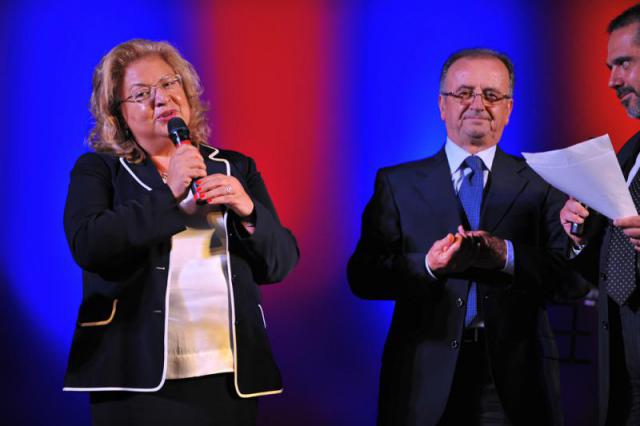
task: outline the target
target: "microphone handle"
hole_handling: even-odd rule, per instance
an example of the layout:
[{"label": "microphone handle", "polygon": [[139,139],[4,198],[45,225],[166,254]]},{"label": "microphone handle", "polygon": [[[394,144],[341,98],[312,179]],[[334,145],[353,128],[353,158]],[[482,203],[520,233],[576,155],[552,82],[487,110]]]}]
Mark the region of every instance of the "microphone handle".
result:
[{"label": "microphone handle", "polygon": [[584,231],[584,222],[583,224],[571,223],[570,233],[576,236],[582,236]]},{"label": "microphone handle", "polygon": [[[572,235],[579,236],[583,236],[584,232],[584,221],[582,224],[572,223],[571,222],[570,232]],[[587,207],[584,203],[580,203],[583,207]]]},{"label": "microphone handle", "polygon": [[[195,200],[197,205],[203,205],[207,203],[206,199],[202,199],[198,198],[197,186],[196,179],[193,179],[190,185],[190,189],[193,196]],[[188,139],[180,139],[178,136],[174,142],[177,148],[183,144],[186,144],[191,145],[191,141]]]}]

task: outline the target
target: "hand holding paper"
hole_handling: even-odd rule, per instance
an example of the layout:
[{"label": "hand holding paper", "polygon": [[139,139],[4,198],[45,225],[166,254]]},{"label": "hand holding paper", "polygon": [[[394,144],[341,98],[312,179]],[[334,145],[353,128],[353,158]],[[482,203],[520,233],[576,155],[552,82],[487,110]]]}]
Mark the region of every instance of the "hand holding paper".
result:
[{"label": "hand holding paper", "polygon": [[531,168],[554,187],[593,208],[611,219],[638,215],[621,170],[614,150],[608,135],[604,135],[564,149],[550,151],[539,153],[522,153],[525,159]]},{"label": "hand holding paper", "polygon": [[631,244],[632,244],[636,251],[640,252],[640,216],[631,216],[623,218],[617,219],[613,222],[616,227],[622,229],[623,233],[628,237]]}]

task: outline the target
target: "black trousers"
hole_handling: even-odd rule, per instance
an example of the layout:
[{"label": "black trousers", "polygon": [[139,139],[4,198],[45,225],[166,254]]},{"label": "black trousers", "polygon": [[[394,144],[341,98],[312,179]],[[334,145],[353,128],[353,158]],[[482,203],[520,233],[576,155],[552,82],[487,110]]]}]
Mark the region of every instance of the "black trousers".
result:
[{"label": "black trousers", "polygon": [[494,384],[485,347],[483,330],[473,330],[465,330],[451,390],[444,413],[439,422],[438,426],[458,426],[462,425],[469,426],[506,426],[511,425],[505,414]]},{"label": "black trousers", "polygon": [[226,373],[192,378],[166,381],[164,386],[158,392],[129,392],[115,391],[90,393],[91,411],[94,426],[240,426],[252,426],[256,425],[257,409],[257,398],[244,399],[237,396],[233,383],[233,374]]},{"label": "black trousers", "polygon": [[640,425],[640,293],[637,289],[627,303],[620,307],[620,316],[623,339],[626,369],[628,374],[629,381],[630,397],[629,412],[626,419],[626,425],[635,426]]}]

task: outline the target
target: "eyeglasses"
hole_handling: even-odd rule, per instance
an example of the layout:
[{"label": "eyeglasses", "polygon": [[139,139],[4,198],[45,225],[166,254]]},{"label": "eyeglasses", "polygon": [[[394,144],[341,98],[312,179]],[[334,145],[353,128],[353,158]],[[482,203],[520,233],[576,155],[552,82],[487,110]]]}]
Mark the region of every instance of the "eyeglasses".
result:
[{"label": "eyeglasses", "polygon": [[144,103],[153,98],[155,99],[157,89],[160,88],[169,93],[176,93],[182,84],[182,77],[178,74],[173,75],[164,76],[154,85],[138,84],[132,87],[130,91],[130,96],[126,97],[125,99],[119,100],[119,103],[127,102]]},{"label": "eyeglasses", "polygon": [[482,92],[478,93],[470,90],[461,90],[455,93],[453,92],[442,92],[441,95],[443,96],[452,97],[456,99],[463,105],[467,105],[471,104],[474,100],[476,96],[479,96],[485,106],[492,106],[506,99],[510,99],[513,97],[509,95],[504,95],[498,92],[491,90],[486,90]]}]

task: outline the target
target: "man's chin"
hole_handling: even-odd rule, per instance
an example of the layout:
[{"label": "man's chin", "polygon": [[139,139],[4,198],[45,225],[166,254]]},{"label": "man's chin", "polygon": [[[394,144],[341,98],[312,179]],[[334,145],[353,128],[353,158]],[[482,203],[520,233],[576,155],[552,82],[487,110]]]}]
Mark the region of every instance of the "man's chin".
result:
[{"label": "man's chin", "polygon": [[632,104],[622,105],[624,106],[628,116],[635,119],[640,119],[640,101],[639,103],[634,105]]},{"label": "man's chin", "polygon": [[466,133],[467,137],[472,140],[482,140],[488,137],[489,133],[489,131],[485,129],[477,128],[471,128],[473,129],[469,129]]}]

